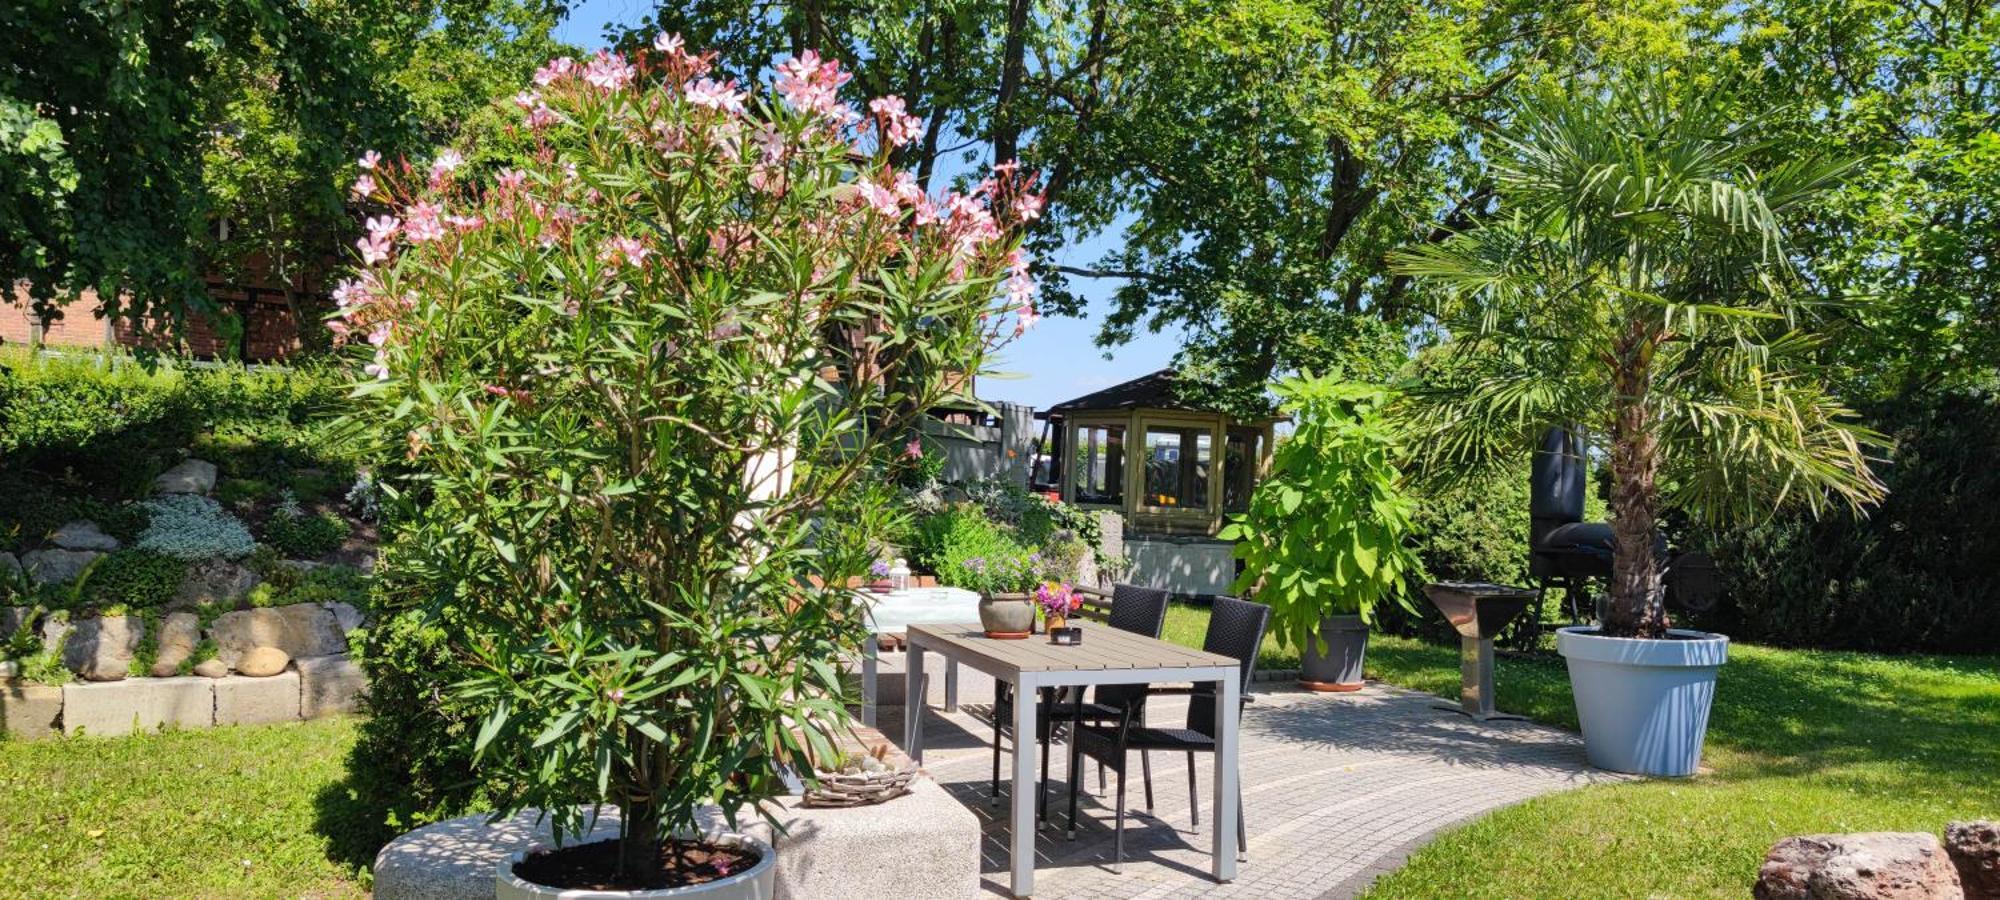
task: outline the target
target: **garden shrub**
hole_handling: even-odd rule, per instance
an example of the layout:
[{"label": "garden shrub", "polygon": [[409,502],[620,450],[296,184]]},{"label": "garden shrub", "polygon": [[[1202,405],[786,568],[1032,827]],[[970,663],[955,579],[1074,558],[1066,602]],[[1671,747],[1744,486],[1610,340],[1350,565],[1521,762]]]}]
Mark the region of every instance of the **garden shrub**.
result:
[{"label": "garden shrub", "polygon": [[1712,553],[1729,586],[1721,607],[1696,619],[1698,624],[1744,640],[1785,645],[1882,651],[1991,652],[2000,624],[2000,530],[1990,524],[2000,496],[2000,399],[1983,391],[1900,398],[1865,411],[1871,424],[1896,442],[1880,472],[1890,487],[1886,500],[1866,517],[1837,512],[1818,519],[1790,511],[1730,528],[1696,532],[1693,539]]},{"label": "garden shrub", "polygon": [[250,553],[256,544],[242,522],[210,498],[189,494],[170,494],[142,503],[150,515],[149,524],[136,543],[140,547],[190,561],[216,556],[238,558]]},{"label": "garden shrub", "polygon": [[327,512],[302,510],[296,501],[287,499],[274,510],[263,526],[263,542],[288,557],[304,559],[316,558],[339,548],[351,532],[351,526],[339,516]]},{"label": "garden shrub", "polygon": [[181,559],[149,549],[127,548],[106,554],[96,562],[82,593],[90,604],[102,607],[118,606],[131,610],[151,609],[163,605],[173,598],[186,574],[187,563]]},{"label": "garden shrub", "polygon": [[227,507],[239,507],[260,501],[274,495],[275,489],[266,481],[254,478],[227,477],[220,479],[216,486],[213,497],[220,503]]}]

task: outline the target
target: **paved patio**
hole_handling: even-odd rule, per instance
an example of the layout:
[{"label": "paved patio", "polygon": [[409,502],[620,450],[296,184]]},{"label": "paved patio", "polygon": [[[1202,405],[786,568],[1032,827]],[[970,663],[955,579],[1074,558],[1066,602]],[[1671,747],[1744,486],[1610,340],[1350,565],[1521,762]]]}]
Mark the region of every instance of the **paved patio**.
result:
[{"label": "paved patio", "polygon": [[[1045,898],[1340,898],[1358,895],[1380,874],[1391,871],[1439,830],[1537,795],[1618,778],[1587,767],[1577,736],[1529,722],[1478,723],[1431,707],[1434,697],[1374,683],[1356,694],[1313,694],[1278,685],[1262,685],[1245,715],[1241,758],[1249,851],[1238,881],[1220,886],[1208,879],[1208,759],[1196,760],[1203,827],[1190,828],[1187,760],[1154,754],[1155,808],[1147,814],[1136,765],[1129,789],[1124,873],[1111,872],[1113,778],[1098,796],[1096,768],[1087,763],[1077,839],[1066,840],[1066,750],[1054,747],[1049,822],[1038,841],[1037,896]],[[960,713],[946,715],[934,705],[927,713],[925,762],[927,770],[986,823],[982,883],[992,893],[1004,896],[1007,882],[1006,799],[990,803],[990,678],[967,671]],[[1153,722],[1179,721],[1185,714],[1185,699],[1160,698],[1148,711]],[[900,706],[883,709],[883,732],[900,735]]]}]

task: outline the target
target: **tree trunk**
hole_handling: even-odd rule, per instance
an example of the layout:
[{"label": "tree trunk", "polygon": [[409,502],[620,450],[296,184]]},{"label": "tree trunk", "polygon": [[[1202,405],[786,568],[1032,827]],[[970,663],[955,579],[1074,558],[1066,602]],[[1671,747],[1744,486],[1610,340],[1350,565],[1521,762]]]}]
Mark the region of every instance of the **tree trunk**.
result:
[{"label": "tree trunk", "polygon": [[619,850],[619,877],[630,882],[654,883],[662,868],[660,848],[660,818],[658,806],[650,798],[642,800],[624,800],[619,803],[623,830]]},{"label": "tree trunk", "polygon": [[1607,636],[1656,638],[1665,637],[1664,582],[1656,551],[1658,500],[1657,476],[1659,464],[1657,435],[1646,408],[1653,344],[1643,324],[1635,321],[1617,347],[1613,382],[1614,404],[1611,440],[1611,495],[1608,502],[1613,534],[1613,569],[1603,630]]}]

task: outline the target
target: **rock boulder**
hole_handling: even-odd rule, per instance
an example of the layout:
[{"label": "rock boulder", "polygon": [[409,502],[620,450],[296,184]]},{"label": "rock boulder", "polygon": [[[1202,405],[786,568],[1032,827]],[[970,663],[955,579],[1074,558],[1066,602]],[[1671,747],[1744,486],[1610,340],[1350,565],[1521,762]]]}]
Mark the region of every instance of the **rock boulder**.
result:
[{"label": "rock boulder", "polygon": [[187,459],[156,478],[153,487],[154,493],[182,493],[206,495],[213,490],[217,477],[216,465],[197,459]]},{"label": "rock boulder", "polygon": [[112,551],[119,548],[120,542],[115,538],[103,532],[95,522],[88,520],[76,520],[64,524],[52,534],[50,539],[57,547],[70,550]]},{"label": "rock boulder", "polygon": [[123,680],[129,673],[134,655],[144,635],[145,627],[143,620],[132,616],[105,616],[77,621],[64,646],[63,657],[64,666],[86,681],[103,682]]},{"label": "rock boulder", "polygon": [[1993,821],[1951,823],[1945,830],[1945,849],[1955,867],[1967,900],[2000,900],[2000,824]]},{"label": "rock boulder", "polygon": [[225,678],[229,673],[229,667],[217,659],[212,658],[195,665],[192,671],[197,676],[214,679]]},{"label": "rock boulder", "polygon": [[1937,838],[1927,833],[1871,833],[1794,836],[1780,840],[1768,853],[1752,892],[1760,900],[1952,900],[1962,896],[1957,875]]},{"label": "rock boulder", "polygon": [[29,625],[34,611],[32,607],[0,607],[0,643],[4,642],[22,628]]},{"label": "rock boulder", "polygon": [[191,608],[207,605],[233,605],[252,590],[259,581],[258,576],[247,567],[223,558],[212,558],[190,566],[170,605],[176,608]]},{"label": "rock boulder", "polygon": [[285,671],[292,659],[282,650],[272,647],[256,647],[242,655],[236,666],[237,671],[242,675],[261,678],[275,676]]},{"label": "rock boulder", "polygon": [[96,551],[51,548],[29,552],[22,557],[21,562],[31,579],[38,584],[66,583],[76,578],[87,566],[102,554]]},{"label": "rock boulder", "polygon": [[157,642],[157,653],[149,674],[155,677],[170,677],[177,674],[182,664],[192,655],[201,633],[199,619],[195,614],[187,612],[177,612],[167,615],[162,622]]},{"label": "rock boulder", "polygon": [[209,632],[216,645],[218,658],[231,667],[241,671],[240,661],[244,654],[257,647],[274,647],[294,658],[330,655],[346,652],[346,639],[334,613],[317,604],[296,604],[282,607],[241,610],[224,614],[216,619]]}]

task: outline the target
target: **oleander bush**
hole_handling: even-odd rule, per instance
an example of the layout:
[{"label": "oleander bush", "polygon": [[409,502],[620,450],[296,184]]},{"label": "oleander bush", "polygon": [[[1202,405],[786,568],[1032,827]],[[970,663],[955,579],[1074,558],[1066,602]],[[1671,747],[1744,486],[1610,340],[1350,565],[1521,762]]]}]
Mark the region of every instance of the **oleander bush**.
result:
[{"label": "oleander bush", "polygon": [[871,119],[850,120],[838,98],[840,66],[810,56],[780,64],[776,95],[754,94],[708,76],[713,60],[666,39],[637,61],[606,52],[584,66],[557,60],[521,98],[530,153],[499,172],[474,172],[455,149],[420,167],[367,155],[356,193],[371,207],[359,273],[341,285],[332,330],[366,349],[351,425],[364,433],[396,537],[380,564],[394,610],[454,611],[439,648],[466,673],[443,690],[479,723],[450,739],[428,724],[418,750],[471,751],[478,776],[498,809],[547,808],[565,833],[582,824],[574,803],[615,803],[622,812],[620,883],[653,883],[663,835],[693,826],[700,805],[733,811],[784,790],[785,775],[833,755],[829,734],[844,723],[847,685],[831,661],[866,636],[845,582],[868,569],[873,535],[829,535],[826,517],[886,524],[866,511],[883,500],[864,485],[895,465],[925,411],[951,398],[988,352],[1035,317],[1013,228],[1040,207],[1026,180],[1006,169],[971,193],[932,199],[888,162],[916,122],[885,97]]}]

